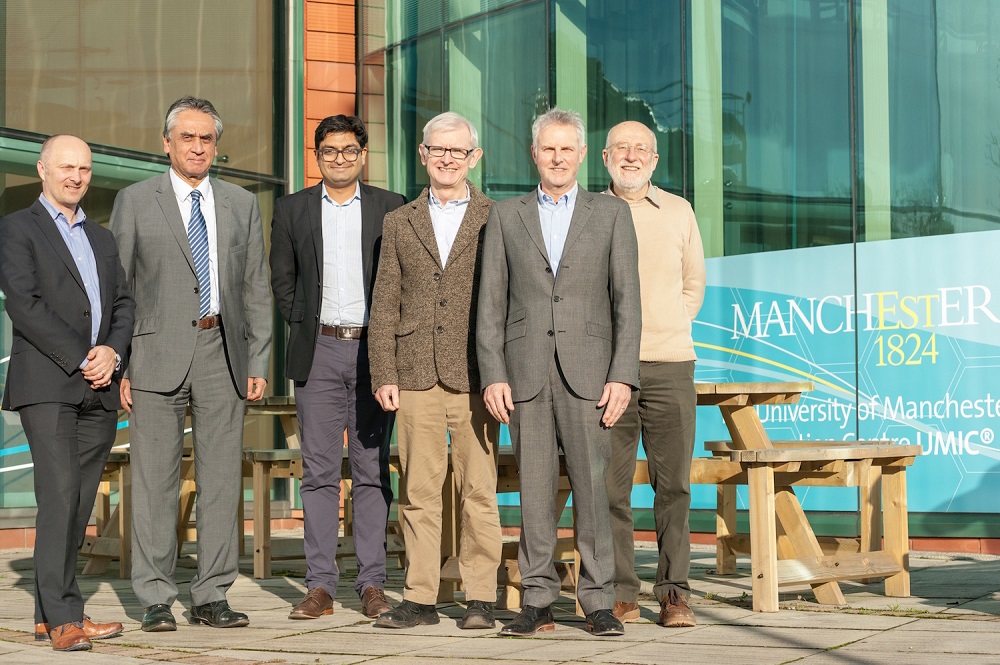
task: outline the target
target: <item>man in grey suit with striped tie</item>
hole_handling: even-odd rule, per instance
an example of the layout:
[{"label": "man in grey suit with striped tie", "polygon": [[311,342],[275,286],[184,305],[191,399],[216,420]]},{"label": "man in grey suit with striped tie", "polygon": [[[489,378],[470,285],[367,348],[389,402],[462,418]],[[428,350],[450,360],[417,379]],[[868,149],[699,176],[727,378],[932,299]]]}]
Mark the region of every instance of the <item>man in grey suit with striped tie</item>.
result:
[{"label": "man in grey suit with striped tie", "polygon": [[154,632],[177,629],[171,606],[178,595],[174,575],[177,556],[176,518],[185,415],[191,408],[197,488],[198,572],[190,585],[190,622],[221,628],[247,626],[248,616],[230,609],[225,594],[238,575],[237,514],[242,486],[241,461],[245,400],[260,400],[265,388],[270,356],[272,308],[258,204],[255,195],[235,185],[208,176],[223,129],[221,119],[210,101],[185,96],[172,104],[165,117],[162,143],[172,165],[168,172],[122,189],[116,198],[110,224],[117,241],[125,273],[137,301],[128,375],[121,383],[122,406],[131,412],[130,422],[133,483],[133,588],[145,611],[141,629]]}]

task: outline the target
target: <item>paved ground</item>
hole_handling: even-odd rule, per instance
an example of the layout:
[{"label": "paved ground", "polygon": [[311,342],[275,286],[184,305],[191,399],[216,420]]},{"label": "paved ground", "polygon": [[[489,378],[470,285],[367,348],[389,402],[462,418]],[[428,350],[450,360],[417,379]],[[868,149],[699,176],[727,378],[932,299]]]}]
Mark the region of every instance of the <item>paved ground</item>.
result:
[{"label": "paved ground", "polygon": [[[505,665],[509,663],[762,664],[801,663],[805,665],[920,664],[986,665],[1000,663],[1000,561],[995,557],[917,554],[911,557],[913,598],[892,600],[879,595],[882,585],[843,584],[849,607],[829,608],[816,605],[807,588],[783,593],[780,613],[755,615],[749,608],[749,562],[741,559],[738,576],[724,577],[714,575],[714,550],[696,546],[693,563],[693,605],[700,625],[687,629],[666,629],[654,624],[658,608],[652,596],[642,598],[642,622],[627,625],[625,637],[593,638],[584,631],[582,621],[573,616],[573,599],[565,595],[557,607],[557,630],[536,639],[499,638],[494,631],[459,631],[454,624],[463,611],[461,604],[438,606],[443,618],[439,625],[406,631],[377,630],[359,611],[360,603],[351,590],[352,570],[348,569],[333,616],[311,621],[288,621],[289,605],[302,597],[303,562],[275,562],[276,577],[262,582],[251,578],[252,560],[242,559],[242,574],[228,596],[233,607],[251,615],[249,628],[222,630],[186,625],[186,583],[192,576],[190,556],[183,559],[177,576],[185,582],[173,611],[182,622],[176,633],[143,634],[139,629],[141,614],[128,581],[118,580],[114,567],[106,576],[81,578],[89,613],[99,620],[121,620],[127,632],[118,639],[97,643],[93,651],[57,655],[47,646],[34,643],[31,636],[32,596],[31,552],[0,551],[0,665],[63,662],[114,664],[169,663],[234,665],[256,663],[375,663],[379,665],[466,663]],[[644,581],[655,575],[655,551],[639,545],[636,562]],[[402,575],[391,570],[387,591],[392,601],[400,599]],[[500,621],[510,619],[512,612],[500,612]],[[275,535],[294,538],[296,533],[284,532]]]}]

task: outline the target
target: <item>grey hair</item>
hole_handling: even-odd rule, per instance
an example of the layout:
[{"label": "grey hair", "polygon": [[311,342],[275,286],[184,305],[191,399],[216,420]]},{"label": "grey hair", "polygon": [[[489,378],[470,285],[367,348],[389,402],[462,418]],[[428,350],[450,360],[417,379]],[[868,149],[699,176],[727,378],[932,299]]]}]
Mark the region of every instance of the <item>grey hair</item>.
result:
[{"label": "grey hair", "polygon": [[541,131],[551,125],[557,124],[564,125],[569,125],[575,128],[577,133],[580,148],[586,145],[586,129],[584,123],[580,114],[574,111],[556,108],[552,108],[543,114],[536,117],[532,124],[532,145],[538,149],[538,138]]},{"label": "grey hair", "polygon": [[171,131],[174,127],[180,113],[187,110],[192,110],[205,113],[213,119],[216,131],[215,138],[217,142],[221,138],[223,131],[223,124],[220,116],[211,102],[205,99],[202,99],[191,96],[185,96],[173,102],[166,113],[163,131],[163,137],[168,138]]},{"label": "grey hair", "polygon": [[[645,125],[636,121],[632,121],[643,126],[648,131],[652,141],[652,150],[654,154],[658,152],[656,135],[654,131]],[[618,123],[609,130],[604,150],[608,150],[612,147],[611,138],[612,132],[620,125],[630,121],[623,121],[622,123]]]},{"label": "grey hair", "polygon": [[478,148],[478,132],[474,125],[467,119],[458,113],[452,112],[444,112],[434,117],[425,124],[423,128],[422,143],[426,145],[431,134],[438,131],[446,131],[467,128],[470,134],[473,149]]}]

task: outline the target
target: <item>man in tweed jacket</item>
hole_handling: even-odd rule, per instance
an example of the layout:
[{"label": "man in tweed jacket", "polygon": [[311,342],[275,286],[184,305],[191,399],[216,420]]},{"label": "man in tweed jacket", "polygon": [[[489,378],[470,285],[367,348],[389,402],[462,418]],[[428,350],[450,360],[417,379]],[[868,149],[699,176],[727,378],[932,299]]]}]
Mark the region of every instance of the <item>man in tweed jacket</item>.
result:
[{"label": "man in tweed jacket", "polygon": [[498,424],[487,412],[483,402],[475,346],[475,324],[483,231],[492,202],[465,178],[482,156],[475,127],[456,113],[442,113],[426,123],[419,152],[431,183],[417,199],[386,215],[383,226],[383,241],[370,318],[369,346],[372,386],[377,400],[384,410],[395,412],[402,481],[406,489],[398,501],[406,551],[406,577],[402,603],[376,620],[376,627],[403,628],[439,622],[435,607],[439,589],[443,486],[448,468],[449,436],[454,477],[460,496],[462,537],[459,564],[468,604],[459,628],[491,628],[501,550],[501,537],[496,494],[496,449]]}]

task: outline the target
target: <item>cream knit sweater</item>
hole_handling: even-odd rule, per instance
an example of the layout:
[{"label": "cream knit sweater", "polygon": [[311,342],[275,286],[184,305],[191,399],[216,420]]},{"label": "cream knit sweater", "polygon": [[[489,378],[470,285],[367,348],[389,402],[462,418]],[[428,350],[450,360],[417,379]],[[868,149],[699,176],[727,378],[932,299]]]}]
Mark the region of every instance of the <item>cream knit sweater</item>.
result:
[{"label": "cream knit sweater", "polygon": [[[642,332],[640,350],[640,361],[676,362],[696,359],[692,338],[692,324],[703,303],[706,281],[703,245],[693,210],[686,200],[650,185],[645,197],[638,201],[628,201],[637,235],[642,315]],[[604,193],[615,195],[610,188]]]}]

